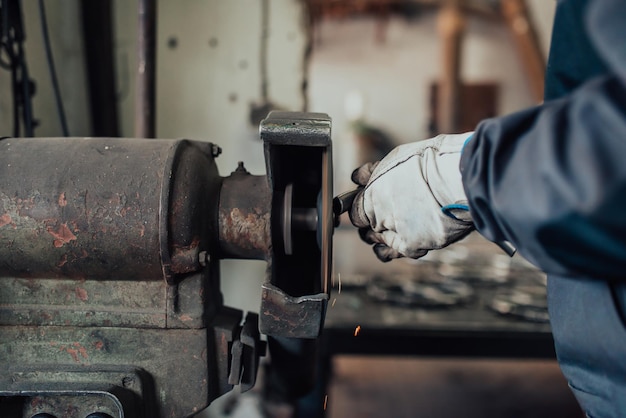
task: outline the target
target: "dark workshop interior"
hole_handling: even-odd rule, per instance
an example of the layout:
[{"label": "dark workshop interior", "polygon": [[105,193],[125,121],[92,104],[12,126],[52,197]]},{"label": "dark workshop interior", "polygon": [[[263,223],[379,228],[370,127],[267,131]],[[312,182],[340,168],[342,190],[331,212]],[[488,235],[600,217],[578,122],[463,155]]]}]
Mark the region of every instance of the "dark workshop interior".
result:
[{"label": "dark workshop interior", "polygon": [[[420,259],[380,263],[345,215],[332,214],[332,197],[353,188],[350,172],[365,162],[378,160],[398,145],[438,134],[471,131],[480,120],[526,108],[542,101],[545,68],[556,1],[541,0],[0,0],[0,127],[0,204],[0,361],[0,416],[10,418],[139,418],[196,416],[200,418],[363,418],[371,417],[478,418],[579,418],[583,416],[556,362],[547,309],[545,275],[520,256],[511,257],[476,233],[451,246]],[[51,138],[47,140],[13,140],[24,137]],[[284,227],[286,213],[294,227]]]}]

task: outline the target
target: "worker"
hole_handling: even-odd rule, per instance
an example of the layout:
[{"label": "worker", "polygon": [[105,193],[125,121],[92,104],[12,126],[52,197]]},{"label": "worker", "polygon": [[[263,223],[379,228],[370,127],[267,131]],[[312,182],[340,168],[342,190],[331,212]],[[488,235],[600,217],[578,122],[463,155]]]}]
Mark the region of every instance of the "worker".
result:
[{"label": "worker", "polygon": [[419,258],[431,250],[442,248],[460,239],[475,229],[494,242],[509,241],[527,259],[548,274],[548,304],[558,360],[571,388],[588,417],[626,417],[626,200],[626,0],[559,0],[557,6],[546,76],[545,102],[541,105],[509,115],[481,122],[472,134],[446,135],[397,147],[377,163],[364,165],[354,172],[353,180],[362,187],[349,214],[353,224],[361,229],[361,237],[373,245],[378,257],[385,260],[401,257]]}]

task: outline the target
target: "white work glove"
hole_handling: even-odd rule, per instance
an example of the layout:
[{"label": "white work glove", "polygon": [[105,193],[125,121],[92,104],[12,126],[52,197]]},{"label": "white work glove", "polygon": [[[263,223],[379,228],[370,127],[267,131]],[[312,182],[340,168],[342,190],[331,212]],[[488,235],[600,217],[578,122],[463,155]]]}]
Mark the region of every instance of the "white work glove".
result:
[{"label": "white work glove", "polygon": [[354,171],[351,178],[357,185],[364,186],[355,199],[350,214],[351,223],[360,228],[361,238],[374,246],[374,250],[379,259],[386,261],[404,256],[417,259],[425,255],[429,250],[442,248],[466,236],[474,228],[463,188],[459,166],[462,147],[472,133],[454,135],[440,135],[434,138],[397,147],[379,162],[366,164]]}]

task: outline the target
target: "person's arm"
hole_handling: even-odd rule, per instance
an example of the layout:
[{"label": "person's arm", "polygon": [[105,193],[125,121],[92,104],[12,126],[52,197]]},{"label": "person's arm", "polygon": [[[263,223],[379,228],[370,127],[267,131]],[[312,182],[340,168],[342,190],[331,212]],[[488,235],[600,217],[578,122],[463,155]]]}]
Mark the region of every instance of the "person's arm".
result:
[{"label": "person's arm", "polygon": [[626,275],[626,218],[622,213],[626,206],[626,49],[626,2],[619,0],[597,0],[590,3],[586,16],[586,27],[594,45],[609,68],[608,74],[591,80],[563,99],[548,102],[541,106],[505,117],[482,122],[463,151],[461,168],[464,186],[475,227],[490,240],[506,239],[518,247],[520,253],[549,273],[623,279]]}]

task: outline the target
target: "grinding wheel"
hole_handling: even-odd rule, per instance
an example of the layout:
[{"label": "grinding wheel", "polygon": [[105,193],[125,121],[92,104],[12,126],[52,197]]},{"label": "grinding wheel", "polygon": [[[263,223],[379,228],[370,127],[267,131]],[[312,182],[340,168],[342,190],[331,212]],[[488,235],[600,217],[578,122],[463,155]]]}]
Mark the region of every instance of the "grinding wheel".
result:
[{"label": "grinding wheel", "polygon": [[318,248],[322,249],[322,233],[323,229],[322,224],[322,196],[320,191],[317,195],[317,204],[315,208],[294,208],[293,203],[293,184],[291,183],[286,186],[283,199],[281,222],[282,234],[284,249],[286,255],[293,255],[293,237],[294,231],[316,231],[316,235]]},{"label": "grinding wheel", "polygon": [[282,211],[282,233],[284,249],[286,255],[293,255],[292,238],[292,215],[293,193],[293,184],[291,183],[285,187]]}]

